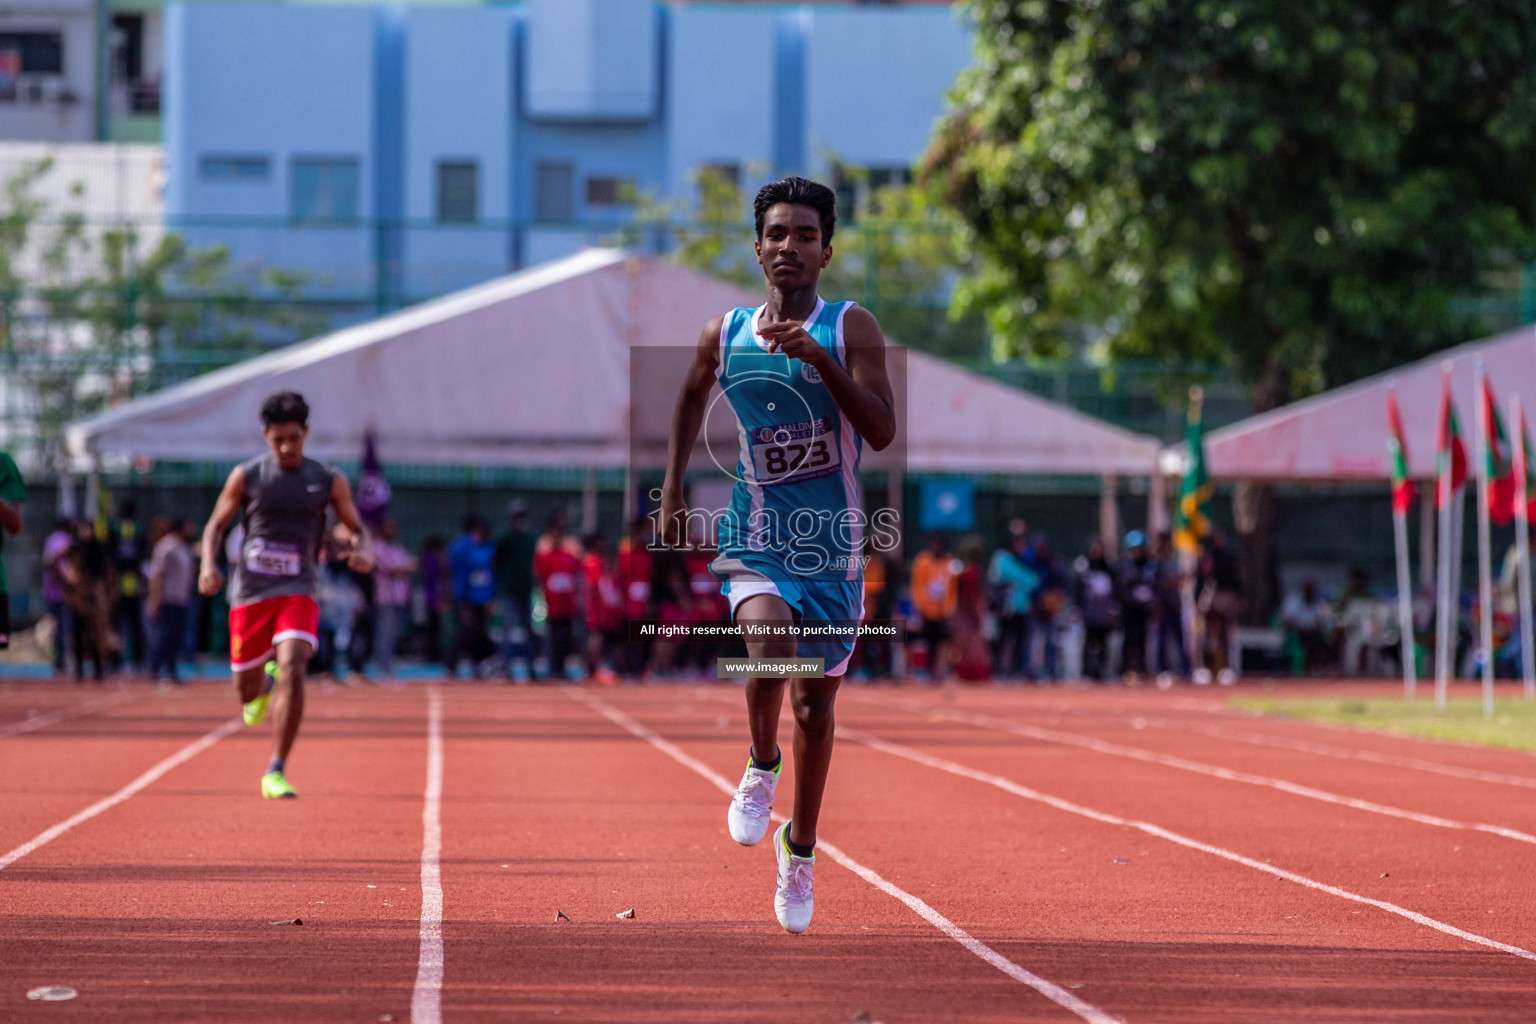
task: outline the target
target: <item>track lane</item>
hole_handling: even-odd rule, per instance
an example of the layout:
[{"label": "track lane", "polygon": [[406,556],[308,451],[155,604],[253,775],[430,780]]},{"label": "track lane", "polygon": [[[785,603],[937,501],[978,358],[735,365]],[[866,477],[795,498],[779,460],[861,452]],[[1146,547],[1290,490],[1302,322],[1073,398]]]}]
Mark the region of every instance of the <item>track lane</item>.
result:
[{"label": "track lane", "polygon": [[[1483,1020],[1522,1020],[1536,977],[1525,965],[1403,921],[1367,919],[1359,907],[1120,828],[1072,817],[849,743],[840,743],[829,788],[826,833],[1005,955],[1072,986],[1080,996],[1127,1020],[1197,1021],[1341,1019],[1395,1021],[1412,1012],[1426,1020],[1462,1021],[1466,1004],[1458,978],[1483,990],[1513,992],[1476,1001]],[[685,700],[622,692],[614,697],[628,712],[724,773],[740,756],[746,724],[738,708],[719,729],[709,722],[710,710],[689,717]],[[817,930],[847,921],[851,909],[818,893]],[[913,727],[909,717],[892,711],[887,725]]]},{"label": "track lane", "polygon": [[[80,990],[79,1000],[48,1007],[50,1015],[88,1021],[229,1021],[407,1019],[415,967],[425,714],[422,692],[330,691],[316,687],[290,770],[301,799],[277,802],[259,799],[256,785],[270,741],[267,729],[245,730],[212,747],[135,796],[0,873],[6,928],[0,964],[0,1019],[38,1012],[23,994],[37,984],[68,984]],[[303,926],[272,926],[269,920],[303,919]]]},{"label": "track lane", "polygon": [[[882,1022],[1074,1021],[1075,1017],[977,959],[886,895],[829,862],[817,871],[818,924],[804,936],[787,936],[772,919],[773,859],[767,844],[745,850],[724,835],[725,798],[700,777],[558,691],[519,691],[515,709],[466,688],[447,693],[443,871],[445,898],[445,1020],[719,1021],[847,1020],[863,1009]],[[637,688],[622,695],[697,706],[708,729],[721,713],[684,690]],[[720,772],[740,771],[741,737],[732,732],[727,745]],[[636,920],[615,920],[614,913],[633,907]],[[826,913],[828,905],[854,908],[851,914]],[[554,924],[556,909],[572,919]]]}]

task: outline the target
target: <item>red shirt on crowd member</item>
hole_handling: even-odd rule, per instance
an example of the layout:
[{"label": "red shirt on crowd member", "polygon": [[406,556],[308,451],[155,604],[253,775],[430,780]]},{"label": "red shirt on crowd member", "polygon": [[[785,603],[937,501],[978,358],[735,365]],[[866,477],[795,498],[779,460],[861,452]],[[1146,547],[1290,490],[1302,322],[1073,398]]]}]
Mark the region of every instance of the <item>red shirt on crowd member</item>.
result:
[{"label": "red shirt on crowd member", "polygon": [[724,619],[729,618],[729,600],[721,592],[721,582],[709,569],[717,553],[712,549],[691,549],[686,553],[685,558],[692,593],[694,613],[701,618]]},{"label": "red shirt on crowd member", "polygon": [[547,534],[537,543],[534,562],[534,571],[544,595],[548,619],[573,618],[576,613],[581,569],[581,546],[572,538],[551,539]]},{"label": "red shirt on crowd member", "polygon": [[584,607],[586,626],[590,631],[604,632],[618,628],[623,616],[623,597],[616,567],[600,551],[590,551],[582,558],[582,571],[584,586]]},{"label": "red shirt on crowd member", "polygon": [[619,542],[617,558],[617,574],[622,596],[623,614],[628,619],[642,620],[648,618],[650,611],[650,593],[652,570],[649,550],[627,536]]}]

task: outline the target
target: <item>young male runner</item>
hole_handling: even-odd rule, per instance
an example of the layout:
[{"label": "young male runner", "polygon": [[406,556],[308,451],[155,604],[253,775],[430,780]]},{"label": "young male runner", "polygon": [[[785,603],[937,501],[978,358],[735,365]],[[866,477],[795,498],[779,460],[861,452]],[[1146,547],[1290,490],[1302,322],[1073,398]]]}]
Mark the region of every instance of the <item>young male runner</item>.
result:
[{"label": "young male runner", "polygon": [[[756,309],[737,308],[705,325],[675,408],[661,508],[663,529],[680,544],[687,533],[683,485],[687,464],[717,380],[738,421],[740,444],[730,511],[720,522],[717,560],[712,564],[737,623],[781,627],[803,620],[856,622],[861,618],[863,525],[857,473],[863,443],[883,450],[896,435],[894,400],[885,367],[885,342],[874,316],[849,301],[826,303],[816,294],[819,275],[831,260],[836,198],[829,188],[796,176],[763,186],[754,202],[757,259],[766,275],[767,302]],[[808,928],[813,912],[812,876],[817,823],[833,745],[833,701],[853,647],[854,637],[805,642],[747,636],[749,657],[822,657],[826,677],[790,680],[796,770],[793,818],[774,835],[778,871],[774,910],[781,926],[795,934]],[[752,744],[745,773],[727,811],[730,835],[745,846],[759,842],[767,832],[781,764],[777,735],[785,678],[748,678],[746,690]]]},{"label": "young male runner", "polygon": [[[261,421],[270,452],[236,467],[231,473],[202,535],[199,591],[211,597],[225,584],[216,562],[223,535],[237,513],[242,514],[244,533],[229,585],[231,666],[247,726],[263,723],[271,703],[275,706],[273,755],[259,786],[266,799],[296,797],[283,772],[303,715],[305,667],[318,642],[317,557],[329,506],[348,532],[352,547],[348,561],[353,570],[366,573],[372,569],[371,541],[354,504],[347,479],[303,454],[309,408],[300,394],[282,391],[269,397],[261,408]],[[275,657],[275,673],[267,663]]]}]

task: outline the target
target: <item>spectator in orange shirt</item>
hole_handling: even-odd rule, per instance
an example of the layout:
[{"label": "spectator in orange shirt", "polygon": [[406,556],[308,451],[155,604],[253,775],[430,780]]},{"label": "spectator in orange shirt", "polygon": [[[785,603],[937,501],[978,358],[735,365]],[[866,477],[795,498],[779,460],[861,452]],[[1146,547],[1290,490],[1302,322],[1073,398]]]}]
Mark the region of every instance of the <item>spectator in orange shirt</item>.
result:
[{"label": "spectator in orange shirt", "polygon": [[565,677],[565,664],[574,647],[573,623],[577,610],[578,583],[581,569],[581,548],[579,542],[567,534],[563,513],[556,512],[550,516],[545,534],[539,539],[535,549],[534,572],[545,598],[549,661],[548,677],[554,681]]},{"label": "spectator in orange shirt", "polygon": [[921,634],[927,645],[929,670],[933,680],[940,681],[947,677],[949,652],[950,624],[958,603],[958,560],[949,553],[944,536],[935,534],[930,540],[929,547],[914,557],[911,580],[913,601],[922,619]]}]

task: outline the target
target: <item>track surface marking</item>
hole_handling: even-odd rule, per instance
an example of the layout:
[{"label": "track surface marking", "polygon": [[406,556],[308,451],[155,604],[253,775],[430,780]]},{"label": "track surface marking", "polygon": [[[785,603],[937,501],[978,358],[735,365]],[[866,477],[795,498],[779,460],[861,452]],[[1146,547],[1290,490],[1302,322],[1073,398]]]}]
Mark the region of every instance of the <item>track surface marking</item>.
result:
[{"label": "track surface marking", "polygon": [[420,945],[417,974],[412,999],[411,1024],[441,1024],[441,998],[444,970],[442,926],[444,895],[442,887],[440,860],[442,843],[441,802],[443,783],[442,701],[438,686],[432,683],[427,690],[428,712],[428,738],[426,780],[422,818]]},{"label": "track surface marking", "polygon": [[[1075,996],[1070,992],[1004,957],[966,932],[923,901],[894,885],[825,839],[818,839],[818,850],[886,894],[896,899],[976,956],[1013,979],[1022,983],[1091,1024],[1114,1024],[1116,1018]],[[578,691],[566,691],[579,701],[699,775],[729,797],[735,792],[735,786],[712,769],[605,702]],[[774,813],[774,820],[781,822],[787,820],[782,814]]]}]

